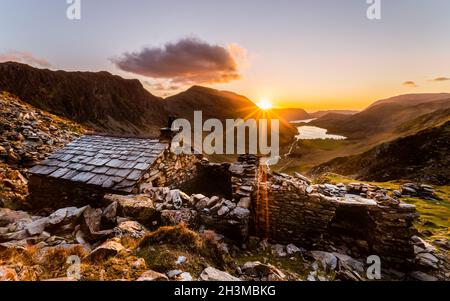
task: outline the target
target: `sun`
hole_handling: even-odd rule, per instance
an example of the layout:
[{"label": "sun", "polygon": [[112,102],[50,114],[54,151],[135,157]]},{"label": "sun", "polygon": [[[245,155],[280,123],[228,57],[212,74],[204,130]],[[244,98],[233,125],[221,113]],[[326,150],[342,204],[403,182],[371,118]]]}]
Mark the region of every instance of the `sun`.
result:
[{"label": "sun", "polygon": [[269,100],[265,99],[261,99],[261,100],[257,105],[260,109],[266,111],[272,109],[273,107],[272,103]]}]

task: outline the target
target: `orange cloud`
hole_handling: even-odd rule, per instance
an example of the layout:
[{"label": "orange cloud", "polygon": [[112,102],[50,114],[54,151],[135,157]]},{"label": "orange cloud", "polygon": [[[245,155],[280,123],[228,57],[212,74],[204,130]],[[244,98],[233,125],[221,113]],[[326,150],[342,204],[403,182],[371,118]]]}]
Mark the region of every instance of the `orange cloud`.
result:
[{"label": "orange cloud", "polygon": [[239,65],[238,61],[244,60],[246,56],[246,51],[242,48],[233,44],[228,46],[228,48],[217,45],[212,45],[198,39],[192,38],[186,38],[174,43],[168,43],[162,47],[144,48],[140,51],[123,53],[120,57],[111,59],[112,62],[121,70],[155,79],[164,79],[168,80],[173,84],[182,85],[225,83],[240,79]]},{"label": "orange cloud", "polygon": [[431,81],[437,82],[450,81],[450,78],[446,77],[438,77],[434,79]]},{"label": "orange cloud", "polygon": [[417,84],[413,81],[406,81],[401,85],[412,88],[418,87]]}]

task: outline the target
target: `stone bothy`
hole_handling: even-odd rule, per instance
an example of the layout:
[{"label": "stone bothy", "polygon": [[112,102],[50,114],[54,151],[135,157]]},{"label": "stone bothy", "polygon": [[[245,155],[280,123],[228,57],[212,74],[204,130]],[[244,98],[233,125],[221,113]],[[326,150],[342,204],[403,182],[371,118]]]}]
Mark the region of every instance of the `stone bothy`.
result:
[{"label": "stone bothy", "polygon": [[100,203],[104,195],[108,193],[123,195],[139,193],[143,186],[150,187],[175,186],[194,177],[195,171],[196,157],[187,155],[175,155],[170,151],[169,143],[151,139],[127,138],[87,135],[66,145],[63,149],[55,152],[47,159],[29,170],[30,180],[30,202],[34,208],[61,208],[69,206],[90,205],[95,206],[96,201]]},{"label": "stone bothy", "polygon": [[333,251],[340,249],[364,256],[377,255],[390,264],[405,266],[414,260],[414,249],[411,238],[417,233],[413,223],[418,215],[415,207],[400,202],[381,188],[359,183],[333,185],[329,184],[313,185],[310,180],[299,174],[292,176],[272,172],[261,163],[257,156],[241,155],[236,163],[211,163],[200,156],[190,155],[175,155],[170,150],[168,140],[159,140],[97,136],[85,136],[66,146],[30,170],[30,186],[31,204],[36,208],[58,208],[89,205],[94,207],[113,202],[118,202],[125,212],[135,212],[141,218],[140,208],[143,206],[156,214],[145,215],[144,224],[174,225],[183,222],[194,228],[213,230],[243,244],[249,236],[254,235],[278,243],[293,243],[309,248]]}]

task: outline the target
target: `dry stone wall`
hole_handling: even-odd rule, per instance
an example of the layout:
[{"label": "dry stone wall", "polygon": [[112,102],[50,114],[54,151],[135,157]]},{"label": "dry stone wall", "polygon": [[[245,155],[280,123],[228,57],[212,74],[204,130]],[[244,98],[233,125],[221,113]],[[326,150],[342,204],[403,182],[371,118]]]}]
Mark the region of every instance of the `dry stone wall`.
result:
[{"label": "dry stone wall", "polygon": [[[414,261],[414,250],[411,239],[416,233],[413,223],[418,216],[415,206],[404,204],[390,197],[382,192],[371,192],[365,187],[359,187],[361,194],[351,194],[347,192],[356,193],[354,185],[340,188],[333,185],[326,186],[322,185],[310,186],[305,180],[285,175],[268,174],[260,169],[260,179],[267,178],[265,182],[260,183],[260,188],[254,199],[256,229],[259,236],[266,237],[272,241],[283,243],[293,243],[310,248],[320,248],[324,250],[334,251],[334,246],[340,243],[345,243],[355,254],[366,255],[378,255],[386,262],[392,265],[406,266]],[[319,193],[326,189],[329,196]],[[329,191],[336,190],[334,195]]]}]

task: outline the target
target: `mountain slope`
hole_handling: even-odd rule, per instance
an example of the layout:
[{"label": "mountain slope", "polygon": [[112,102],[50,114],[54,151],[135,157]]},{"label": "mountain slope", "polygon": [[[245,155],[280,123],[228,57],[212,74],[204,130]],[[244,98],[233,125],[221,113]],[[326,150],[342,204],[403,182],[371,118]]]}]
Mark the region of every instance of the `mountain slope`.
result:
[{"label": "mountain slope", "polygon": [[[435,94],[429,94],[429,101],[425,101],[422,97],[422,102],[418,104],[414,101],[409,102],[406,95],[401,97],[402,102],[382,102],[377,105],[371,106],[365,110],[357,114],[349,116],[334,114],[329,114],[312,122],[311,125],[313,125],[328,129],[330,132],[343,135],[352,139],[369,139],[375,141],[381,141],[389,138],[394,139],[404,134],[399,129],[402,125],[415,119],[423,115],[431,113],[438,110],[450,108],[450,98],[441,98],[436,101]],[[412,95],[412,99],[415,99],[416,95]]]},{"label": "mountain slope", "polygon": [[393,97],[377,101],[370,106],[369,108],[377,106],[383,104],[390,104],[394,103],[412,106],[430,102],[438,101],[448,99],[450,99],[450,93],[424,93],[420,94],[407,94]]},{"label": "mountain slope", "polygon": [[38,108],[62,117],[65,117],[92,127],[99,131],[117,134],[142,135],[157,135],[161,125],[165,124],[165,118],[166,114],[161,100],[148,92],[138,80],[129,80],[104,72],[76,72],[54,71],[38,69],[22,64],[9,62],[0,64],[0,90],[6,91],[16,95],[25,101]]},{"label": "mountain slope", "polygon": [[311,170],[311,174],[321,174],[327,172],[334,172],[361,180],[374,181],[387,181],[399,179],[405,179],[441,185],[446,185],[450,184],[450,121],[448,121],[439,126],[426,129],[412,135],[398,139],[388,143],[382,144],[364,153],[359,155],[334,159]]},{"label": "mountain slope", "polygon": [[253,112],[257,111],[256,105],[246,97],[230,92],[217,90],[199,86],[193,86],[188,90],[167,98],[164,101],[164,106],[167,111],[177,117],[193,120],[194,115],[194,111],[202,111],[204,119],[216,118],[223,120],[233,118],[243,118],[250,115]]}]

